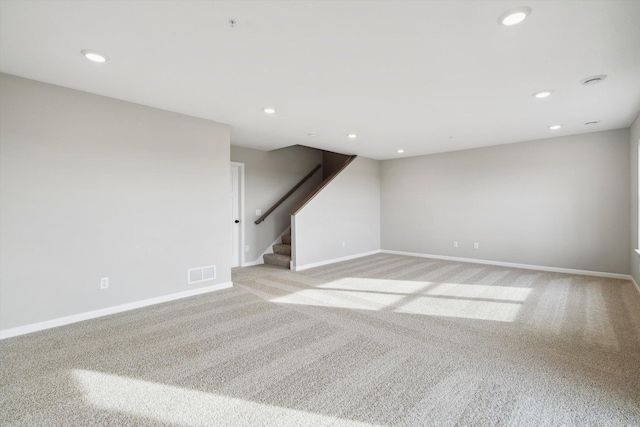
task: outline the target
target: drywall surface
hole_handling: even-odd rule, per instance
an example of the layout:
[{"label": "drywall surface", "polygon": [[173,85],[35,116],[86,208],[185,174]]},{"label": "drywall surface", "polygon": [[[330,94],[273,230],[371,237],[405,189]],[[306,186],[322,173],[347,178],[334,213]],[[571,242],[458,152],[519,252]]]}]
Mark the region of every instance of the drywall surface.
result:
[{"label": "drywall surface", "polygon": [[[630,227],[629,222],[630,185],[629,158],[629,129],[616,130],[410,158],[384,161],[382,165],[381,217],[382,249],[583,270],[629,274]],[[453,248],[453,241],[458,241],[459,247]],[[479,249],[472,247],[477,241]]]},{"label": "drywall surface", "polygon": [[321,183],[322,177],[322,170],[317,171],[307,182],[294,193],[264,221],[258,225],[254,222],[261,216],[256,214],[256,210],[260,209],[263,214],[316,166],[322,163],[322,151],[302,146],[294,146],[268,152],[235,146],[231,146],[231,161],[245,163],[245,215],[244,219],[245,235],[245,246],[249,246],[249,251],[245,253],[245,262],[262,261],[259,257],[290,225],[290,213],[300,201]]},{"label": "drywall surface", "polygon": [[308,265],[374,251],[380,249],[380,161],[358,157],[338,175],[295,216],[293,239],[294,251],[294,267],[302,267]]},{"label": "drywall surface", "polygon": [[[229,159],[230,129],[225,125],[7,75],[0,75],[0,320],[1,330],[214,285],[230,282],[231,228]],[[187,269],[216,264],[216,280],[187,285]],[[101,277],[109,277],[109,289],[100,290]]]},{"label": "drywall surface", "polygon": [[639,167],[640,122],[640,113],[633,123],[630,129],[630,167],[631,171],[630,176],[631,189],[630,194],[631,216],[630,220],[631,224],[631,273],[638,285],[640,285],[640,256],[635,250],[640,248],[639,237],[639,230],[638,228],[640,220],[639,213],[639,182],[640,178]]}]

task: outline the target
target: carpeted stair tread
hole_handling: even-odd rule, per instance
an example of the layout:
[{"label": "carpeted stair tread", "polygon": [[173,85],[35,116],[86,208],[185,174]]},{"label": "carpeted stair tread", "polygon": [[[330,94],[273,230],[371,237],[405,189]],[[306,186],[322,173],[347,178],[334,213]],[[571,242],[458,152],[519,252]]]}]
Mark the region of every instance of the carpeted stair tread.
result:
[{"label": "carpeted stair tread", "polygon": [[290,265],[291,257],[287,255],[277,254],[265,254],[263,257],[265,264],[273,265],[283,267],[289,269]]},{"label": "carpeted stair tread", "polygon": [[282,238],[282,243],[285,244],[290,245],[291,243],[291,235],[283,235]]},{"label": "carpeted stair tread", "polygon": [[276,244],[274,245],[273,246],[273,250],[275,254],[280,254],[288,256],[291,256],[291,245],[289,244]]}]

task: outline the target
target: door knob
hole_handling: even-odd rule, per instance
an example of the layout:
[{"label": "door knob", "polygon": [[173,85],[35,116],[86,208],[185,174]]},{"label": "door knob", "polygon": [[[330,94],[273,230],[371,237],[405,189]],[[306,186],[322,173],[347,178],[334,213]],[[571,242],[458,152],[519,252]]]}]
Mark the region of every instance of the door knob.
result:
[{"label": "door knob", "polygon": [[240,222],[239,220],[236,220],[234,221],[236,224]]}]

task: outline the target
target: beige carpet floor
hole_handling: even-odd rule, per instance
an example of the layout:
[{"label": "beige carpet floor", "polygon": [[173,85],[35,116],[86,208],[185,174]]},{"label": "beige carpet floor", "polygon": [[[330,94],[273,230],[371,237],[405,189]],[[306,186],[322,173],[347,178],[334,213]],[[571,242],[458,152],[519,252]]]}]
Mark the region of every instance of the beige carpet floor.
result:
[{"label": "beige carpet floor", "polygon": [[205,426],[363,426],[367,425],[438,426],[640,426],[640,296],[629,281],[540,272],[381,254],[297,273],[267,266],[233,270],[235,288],[0,341],[0,426],[108,426],[146,425]]}]

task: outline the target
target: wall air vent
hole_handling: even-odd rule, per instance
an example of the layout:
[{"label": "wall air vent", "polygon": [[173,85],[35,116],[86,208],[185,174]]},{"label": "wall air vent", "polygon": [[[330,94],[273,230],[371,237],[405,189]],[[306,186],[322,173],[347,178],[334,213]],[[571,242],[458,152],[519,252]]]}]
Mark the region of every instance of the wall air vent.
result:
[{"label": "wall air vent", "polygon": [[596,75],[584,79],[580,81],[581,84],[587,86],[597,84],[602,82],[606,79],[607,75]]},{"label": "wall air vent", "polygon": [[208,266],[191,269],[188,270],[188,284],[192,284],[207,281],[212,280],[216,278],[216,265],[211,265],[213,266]]}]

